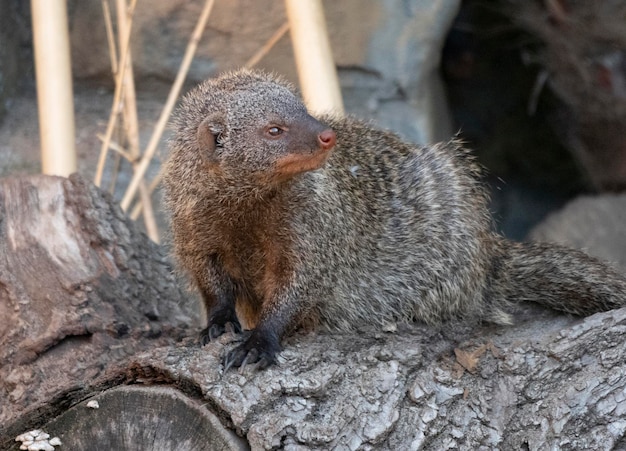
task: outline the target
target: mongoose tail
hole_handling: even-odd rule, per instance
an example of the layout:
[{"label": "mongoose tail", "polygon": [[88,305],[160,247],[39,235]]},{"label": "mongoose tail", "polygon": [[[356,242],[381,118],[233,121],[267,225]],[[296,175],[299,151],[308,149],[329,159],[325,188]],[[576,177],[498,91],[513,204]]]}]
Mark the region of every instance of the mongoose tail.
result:
[{"label": "mongoose tail", "polygon": [[626,278],[612,267],[582,252],[550,243],[518,243],[498,238],[496,256],[493,261],[493,274],[488,295],[498,299],[514,302],[528,301],[537,303],[553,309],[582,316],[626,306]]}]

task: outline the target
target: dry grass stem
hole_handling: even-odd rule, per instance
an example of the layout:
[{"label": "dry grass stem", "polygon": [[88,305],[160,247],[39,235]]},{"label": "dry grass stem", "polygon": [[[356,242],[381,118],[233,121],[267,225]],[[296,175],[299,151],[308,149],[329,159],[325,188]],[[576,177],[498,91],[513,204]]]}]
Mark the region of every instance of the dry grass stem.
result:
[{"label": "dry grass stem", "polygon": [[[112,110],[109,118],[104,141],[102,145],[94,180],[94,185],[101,186],[102,177],[109,147],[109,143],[116,124],[121,104],[123,87],[123,78],[125,70],[126,62],[129,52],[130,34],[129,32],[127,38],[123,43],[120,53],[120,57],[119,70],[115,78],[115,86],[114,97],[112,105]],[[133,13],[137,0],[132,0],[129,10],[129,16]]]},{"label": "dry grass stem", "polygon": [[121,204],[122,209],[126,212],[136,193],[145,174],[149,164],[155,153],[164,130],[177,100],[199,42],[209,17],[212,8],[214,4],[214,0],[207,0],[186,49],[184,57],[163,109],[154,130],[148,145],[123,198]]},{"label": "dry grass stem", "polygon": [[[163,167],[161,167],[159,171],[155,177],[151,181],[148,188],[151,195],[154,192],[158,186],[161,180],[164,173]],[[137,202],[130,214],[131,219],[136,220],[142,212],[143,205],[142,207],[142,202]]]},{"label": "dry grass stem", "polygon": [[116,152],[113,157],[113,162],[111,172],[112,175],[109,182],[109,187],[108,192],[113,196],[115,192],[115,188],[117,183],[117,178],[121,168],[122,156]]},{"label": "dry grass stem", "polygon": [[266,56],[273,47],[286,33],[289,29],[289,22],[285,22],[268,40],[245,64],[245,67],[251,68],[257,64],[262,58]]},{"label": "dry grass stem", "polygon": [[[138,125],[138,120],[136,100],[136,94],[133,73],[132,54],[129,48],[125,63],[124,74],[122,78],[123,88],[123,119],[124,129],[128,143],[133,171],[137,169],[141,155]],[[159,234],[151,203],[151,196],[144,180],[142,180],[139,185],[140,197],[143,204],[150,204],[143,210],[144,216],[144,222],[148,236],[155,242],[159,243]],[[116,0],[116,5],[118,24],[118,33],[119,45],[122,46],[126,41],[130,42],[130,34],[132,17],[128,8],[126,0]]]},{"label": "dry grass stem", "polygon": [[114,75],[118,73],[117,61],[117,49],[115,43],[110,10],[108,3],[108,0],[102,0],[103,12],[105,22],[105,26],[109,51],[111,68]]},{"label": "dry grass stem", "polygon": [[[114,151],[128,161],[131,163],[136,160],[131,154],[114,140],[109,140],[109,149]],[[96,136],[103,143],[106,137],[102,134],[98,133]]]}]

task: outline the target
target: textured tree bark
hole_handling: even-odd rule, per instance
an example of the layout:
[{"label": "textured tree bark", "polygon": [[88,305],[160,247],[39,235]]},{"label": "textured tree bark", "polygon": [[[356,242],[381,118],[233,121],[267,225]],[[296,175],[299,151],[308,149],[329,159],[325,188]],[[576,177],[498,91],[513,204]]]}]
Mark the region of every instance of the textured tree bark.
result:
[{"label": "textured tree bark", "polygon": [[157,246],[136,230],[109,198],[77,177],[65,178],[45,176],[0,179],[0,435],[29,427],[47,417],[48,413],[81,398],[94,381],[138,352],[181,340],[196,322],[195,304],[186,298],[174,280],[171,267]]},{"label": "textured tree bark", "polygon": [[204,349],[161,348],[136,360],[133,374],[147,378],[166,374],[172,383],[195,386],[208,406],[226,420],[225,424],[245,436],[253,449],[303,449],[427,449],[431,450],[450,449],[624,449],[626,424],[626,348],[623,343],[626,330],[626,308],[579,320],[531,308],[529,316],[514,327],[478,328],[456,326],[439,332],[423,327],[407,327],[393,334],[365,331],[354,336],[316,334],[290,339],[282,353],[280,365],[259,373],[219,373],[223,343],[212,343]]},{"label": "textured tree bark", "polygon": [[[579,319],[528,306],[520,309],[516,326],[504,327],[454,323],[437,330],[419,325],[400,325],[394,333],[365,329],[349,336],[319,332],[297,335],[286,340],[278,365],[258,373],[250,367],[222,374],[221,358],[238,338],[228,334],[201,349],[193,340],[176,341],[190,331],[192,308],[186,304],[156,246],[135,231],[111,202],[81,181],[41,177],[0,181],[0,296],[3,322],[0,331],[0,448],[8,449],[17,435],[37,426],[74,449],[203,449],[407,449],[624,449],[626,445],[626,308]],[[53,233],[45,233],[38,217],[45,217]],[[99,409],[87,407],[87,401],[98,401]],[[22,210],[19,222],[12,212]]]}]

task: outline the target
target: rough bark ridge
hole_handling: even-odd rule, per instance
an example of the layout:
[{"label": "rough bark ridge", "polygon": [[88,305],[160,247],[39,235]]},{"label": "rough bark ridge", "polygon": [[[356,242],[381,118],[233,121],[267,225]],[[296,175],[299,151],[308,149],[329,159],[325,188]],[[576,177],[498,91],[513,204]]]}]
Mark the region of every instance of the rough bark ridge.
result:
[{"label": "rough bark ridge", "polygon": [[[253,449],[626,449],[626,308],[579,319],[531,307],[520,310],[517,326],[508,327],[449,324],[438,330],[417,325],[400,327],[394,332],[364,330],[355,335],[313,333],[288,339],[278,365],[263,371],[222,372],[221,359],[236,338],[228,334],[200,349],[193,341],[175,341],[189,330],[191,308],[187,307],[159,250],[134,230],[107,198],[78,179],[38,178],[0,180],[0,311],[3,321],[0,327],[0,449],[16,449],[15,436],[37,426],[75,449],[172,449],[172,443],[187,443],[190,449],[243,449],[247,445],[227,433],[234,430]],[[100,402],[100,409],[87,407],[87,400]],[[125,384],[142,384],[148,387],[119,387]],[[169,391],[153,385],[172,386]]]},{"label": "rough bark ridge", "polygon": [[175,283],[171,267],[158,247],[141,234],[110,199],[78,177],[67,178],[34,176],[30,177],[0,179],[0,433],[22,414],[41,410],[42,414],[71,392],[83,391],[106,370],[141,350],[174,342],[182,337],[196,321],[195,305],[189,302]]},{"label": "rough bark ridge", "polygon": [[190,348],[163,348],[137,358],[132,374],[148,377],[165,377],[180,385],[182,381],[193,381],[213,411],[221,415],[227,425],[246,437],[253,449],[462,449],[624,449],[626,425],[626,347],[622,345],[626,326],[626,308],[580,320],[530,308],[532,318],[522,319],[518,326],[491,328],[455,327],[444,334],[424,327],[409,327],[394,334],[365,331],[357,337],[317,334],[294,338],[285,346],[280,365],[259,373],[220,373],[221,343],[212,343],[202,350]]}]

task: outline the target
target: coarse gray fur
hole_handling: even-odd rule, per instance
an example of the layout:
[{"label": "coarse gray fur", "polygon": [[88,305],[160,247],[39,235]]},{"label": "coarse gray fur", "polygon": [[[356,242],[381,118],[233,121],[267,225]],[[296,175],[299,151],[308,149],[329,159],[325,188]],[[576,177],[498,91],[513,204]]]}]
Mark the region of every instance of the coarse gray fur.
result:
[{"label": "coarse gray fur", "polygon": [[[396,135],[350,117],[323,116],[315,120],[308,113],[290,85],[274,75],[242,69],[205,82],[186,96],[180,105],[164,177],[166,205],[171,214],[174,253],[182,269],[202,295],[207,309],[209,339],[221,334],[228,323],[238,323],[229,304],[237,304],[238,319],[256,330],[226,361],[236,366],[260,359],[265,365],[274,361],[280,337],[296,326],[321,326],[345,332],[369,323],[384,327],[400,321],[420,321],[434,325],[453,318],[481,319],[502,324],[510,323],[511,302],[532,301],[575,314],[586,315],[626,304],[626,279],[615,270],[581,252],[549,244],[515,244],[494,233],[479,166],[458,140],[421,147],[403,141]],[[284,155],[314,152],[320,136],[329,139],[328,127],[336,133],[336,144],[324,165],[275,181],[276,161]],[[285,128],[285,137],[268,141],[259,132],[274,124]],[[280,247],[280,262],[276,263],[271,246]]]}]

